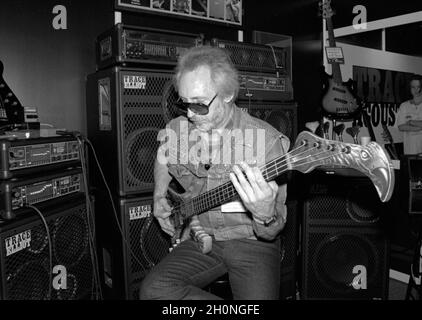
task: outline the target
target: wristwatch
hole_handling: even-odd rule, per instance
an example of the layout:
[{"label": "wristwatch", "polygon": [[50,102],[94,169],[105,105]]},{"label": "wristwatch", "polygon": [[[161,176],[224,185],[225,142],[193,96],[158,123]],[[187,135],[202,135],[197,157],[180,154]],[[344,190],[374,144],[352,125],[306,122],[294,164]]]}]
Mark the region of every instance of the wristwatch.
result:
[{"label": "wristwatch", "polygon": [[277,221],[277,216],[275,215],[266,220],[262,220],[258,219],[255,217],[254,216],[254,221],[258,223],[258,224],[265,225],[263,226],[267,227],[271,225],[275,222]]}]

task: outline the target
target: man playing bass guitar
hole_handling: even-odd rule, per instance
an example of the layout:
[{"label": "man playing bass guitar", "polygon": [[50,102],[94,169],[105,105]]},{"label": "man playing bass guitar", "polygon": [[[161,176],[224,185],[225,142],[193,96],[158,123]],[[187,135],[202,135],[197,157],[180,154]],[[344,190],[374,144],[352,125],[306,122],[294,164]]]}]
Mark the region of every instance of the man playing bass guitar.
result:
[{"label": "man playing bass guitar", "polygon": [[202,289],[225,274],[228,274],[234,299],[278,299],[280,270],[280,233],[286,222],[287,215],[285,203],[286,195],[286,185],[266,181],[258,167],[287,152],[289,147],[289,139],[265,122],[251,116],[237,107],[235,103],[239,88],[238,75],[226,52],[218,48],[204,46],[190,49],[181,56],[176,69],[175,82],[180,98],[178,106],[187,113],[171,121],[167,126],[166,141],[161,140],[163,148],[159,148],[155,167],[154,214],[164,231],[174,237],[175,230],[171,214],[172,206],[167,197],[171,180],[176,179],[186,192],[185,197],[201,196],[206,204],[216,199],[206,199],[207,191],[216,189],[223,194],[234,190],[218,190],[218,186],[231,181],[239,197],[239,201],[217,206],[192,218],[178,245],[148,274],[141,284],[140,299],[216,299],[220,298]]}]

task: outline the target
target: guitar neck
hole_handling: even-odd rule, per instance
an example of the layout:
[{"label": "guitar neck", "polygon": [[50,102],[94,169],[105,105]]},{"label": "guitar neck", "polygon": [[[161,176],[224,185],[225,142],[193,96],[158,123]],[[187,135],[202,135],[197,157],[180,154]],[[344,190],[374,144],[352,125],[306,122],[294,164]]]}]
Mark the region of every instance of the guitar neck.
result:
[{"label": "guitar neck", "polygon": [[[231,181],[229,181],[196,197],[192,198],[188,203],[185,203],[185,208],[187,212],[185,218],[205,212],[220,205],[231,201],[237,198],[238,194],[234,186]],[[269,162],[260,169],[264,179],[268,182],[273,180],[290,169],[287,163],[289,154],[286,154]]]},{"label": "guitar neck", "polygon": [[375,133],[374,132],[371,121],[370,117],[366,111],[364,109],[362,112],[364,122],[368,130],[369,135],[370,135],[372,141],[376,141]]},{"label": "guitar neck", "polygon": [[[333,23],[331,18],[327,18],[326,20],[328,32],[329,47],[336,47],[336,45],[333,27]],[[333,78],[336,83],[342,83],[342,78],[341,73],[340,64],[336,62],[332,62],[332,74]]]},{"label": "guitar neck", "polygon": [[[320,166],[345,166],[359,171],[369,177],[374,184],[382,201],[384,202],[389,200],[392,193],[394,181],[394,171],[390,165],[389,157],[381,147],[377,144],[373,143],[363,146],[336,141],[323,139],[309,132],[304,131],[300,133],[292,150],[285,154],[269,162],[260,169],[264,178],[267,182],[273,180],[284,172],[294,170],[304,173],[310,172]],[[229,181],[215,188],[179,204],[172,208],[174,213],[178,217],[177,221],[187,219],[194,215],[198,215],[236,198],[238,195],[233,184]],[[373,173],[381,169],[385,174],[381,175]]]}]

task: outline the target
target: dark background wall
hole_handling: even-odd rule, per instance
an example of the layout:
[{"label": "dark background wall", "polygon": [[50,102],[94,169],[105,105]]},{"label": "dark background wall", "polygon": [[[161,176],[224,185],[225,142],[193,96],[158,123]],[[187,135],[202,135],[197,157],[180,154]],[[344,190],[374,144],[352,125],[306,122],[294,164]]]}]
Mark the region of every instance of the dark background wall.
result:
[{"label": "dark background wall", "polygon": [[[38,107],[41,122],[68,129],[86,131],[85,102],[85,81],[86,75],[95,71],[94,43],[96,36],[112,26],[114,22],[113,11],[114,0],[63,0],[58,2],[50,0],[2,0],[0,6],[0,58],[5,64],[4,77],[23,105]],[[319,118],[318,108],[321,92],[322,38],[322,19],[319,15],[318,0],[243,0],[244,14],[242,27],[194,20],[186,20],[153,14],[131,13],[123,13],[123,22],[136,25],[189,32],[202,33],[207,36],[230,40],[237,40],[238,30],[244,31],[244,42],[251,42],[253,30],[293,36],[293,82],[295,98],[299,105],[299,119],[301,128],[304,122]],[[365,5],[368,11],[368,20],[374,20],[415,11],[422,6],[420,1],[408,0],[400,2],[400,6],[386,6],[382,0],[349,1],[333,1],[332,5],[336,12],[334,19],[335,27],[350,25],[353,19],[353,7],[358,4]],[[51,25],[55,16],[52,12],[54,6],[60,4],[67,8],[68,30],[55,30]]]},{"label": "dark background wall", "polygon": [[[85,101],[85,81],[86,75],[95,71],[95,58],[94,45],[96,36],[114,25],[113,0],[64,0],[59,2],[50,0],[29,1],[25,0],[2,0],[0,6],[0,58],[5,65],[4,78],[24,106],[36,106],[42,123],[50,124],[56,127],[86,132]],[[245,43],[251,41],[252,31],[256,30],[293,36],[294,43],[293,64],[295,99],[299,102],[300,110],[310,109],[319,95],[319,76],[318,69],[321,64],[320,19],[317,15],[318,6],[316,1],[255,1],[245,0],[244,5],[244,24],[241,28],[229,25],[191,20],[187,20],[151,14],[133,13],[123,13],[123,22],[136,25],[189,32],[202,33],[207,36],[230,40],[237,40],[239,30],[243,30]],[[51,24],[55,16],[52,11],[57,4],[67,7],[67,30],[55,30]],[[281,10],[290,2],[293,11]]]},{"label": "dark background wall", "polygon": [[[0,59],[5,65],[4,78],[24,106],[38,106],[40,121],[61,128],[66,128],[70,130],[85,130],[85,78],[86,74],[95,70],[94,42],[96,35],[113,22],[111,5],[102,0],[78,1],[65,0],[61,1],[43,0],[28,1],[24,0],[2,0],[0,4]],[[55,30],[52,25],[53,18],[57,15],[52,13],[53,7],[59,4],[65,6],[67,10],[67,30]]]}]

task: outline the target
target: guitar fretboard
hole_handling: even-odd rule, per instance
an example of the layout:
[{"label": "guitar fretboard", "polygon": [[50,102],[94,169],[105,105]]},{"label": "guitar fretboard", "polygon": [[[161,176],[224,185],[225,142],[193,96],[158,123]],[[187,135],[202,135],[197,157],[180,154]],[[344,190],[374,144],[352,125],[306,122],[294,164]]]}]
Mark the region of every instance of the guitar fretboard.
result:
[{"label": "guitar fretboard", "polygon": [[[326,20],[328,32],[329,44],[330,47],[336,47],[335,37],[334,34],[333,27],[333,23],[331,18],[327,18]],[[342,78],[341,73],[340,64],[336,62],[332,62],[332,74],[333,78],[336,83],[342,83]]]},{"label": "guitar fretboard", "polygon": [[[218,206],[238,198],[238,194],[234,186],[231,181],[229,181],[192,199],[184,204],[185,208],[185,212],[189,212],[185,218],[205,212]],[[267,182],[273,180],[280,175],[288,170],[287,159],[288,161],[288,153],[275,159],[267,163],[264,167],[260,168],[262,175]]]}]

